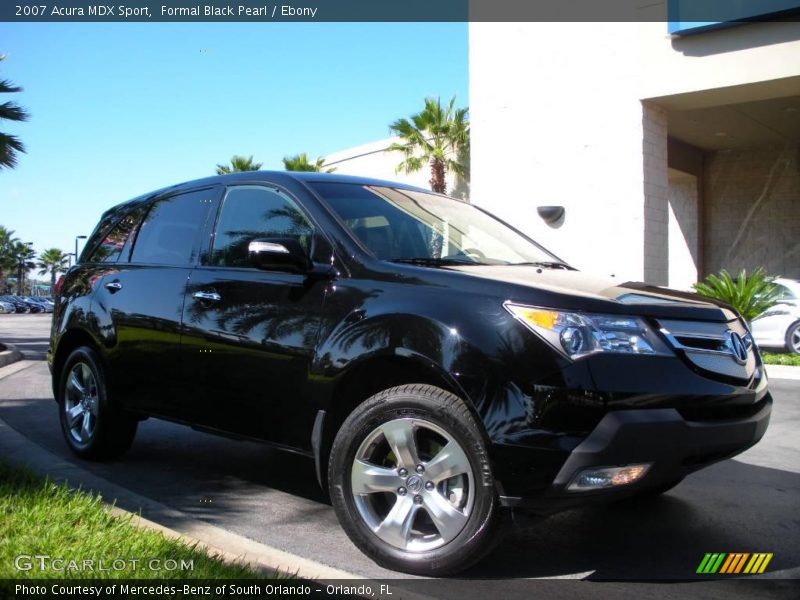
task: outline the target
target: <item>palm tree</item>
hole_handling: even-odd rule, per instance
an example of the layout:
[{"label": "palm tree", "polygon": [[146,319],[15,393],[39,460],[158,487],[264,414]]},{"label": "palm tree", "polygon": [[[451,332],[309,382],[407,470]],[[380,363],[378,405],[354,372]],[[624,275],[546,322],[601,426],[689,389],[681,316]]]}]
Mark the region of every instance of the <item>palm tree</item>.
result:
[{"label": "palm tree", "polygon": [[238,172],[257,171],[261,168],[262,164],[253,162],[253,156],[246,157],[242,155],[234,155],[231,159],[231,166],[219,164],[216,167],[216,174],[221,175]]},{"label": "palm tree", "polygon": [[51,288],[55,286],[56,278],[59,273],[67,272],[66,264],[69,258],[64,252],[57,248],[50,248],[41,253],[37,265],[40,268],[39,275],[45,275],[50,274],[51,282]]},{"label": "palm tree", "polygon": [[407,119],[403,118],[394,121],[390,126],[390,130],[396,135],[401,138],[401,142],[393,143],[388,150],[402,152],[405,159],[396,167],[396,172],[412,173],[421,170],[425,164],[429,165],[431,172],[430,186],[433,192],[446,193],[447,189],[446,176],[449,171],[463,178],[467,178],[470,134],[467,108],[455,109],[455,95],[446,106],[442,106],[440,98],[425,98],[425,109]]},{"label": "palm tree", "polygon": [[3,226],[0,226],[0,291],[5,290],[4,282],[5,278],[4,273],[13,271],[16,266],[16,262],[11,255],[11,249],[14,243],[20,241],[14,235],[14,231],[10,230]]},{"label": "palm tree", "polygon": [[18,295],[23,295],[25,273],[37,265],[33,260],[36,255],[35,251],[31,248],[29,244],[19,241],[15,241],[11,246],[10,255],[17,269],[18,277],[17,279]]},{"label": "palm tree", "polygon": [[282,159],[284,164],[285,170],[290,171],[321,172],[332,173],[337,169],[333,168],[323,170],[325,162],[325,158],[319,158],[313,163],[310,162],[306,153],[301,153],[294,156],[287,156]]},{"label": "palm tree", "polygon": [[[12,168],[16,166],[18,152],[25,152],[24,146],[16,136],[0,132],[0,169],[5,168]],[[21,122],[27,120],[29,115],[25,110],[15,103],[10,102],[0,103],[0,121],[4,120]],[[16,93],[22,91],[21,87],[16,86],[7,80],[0,80],[0,93]],[[0,55],[0,61],[5,59],[6,55]]]},{"label": "palm tree", "polygon": [[704,281],[694,284],[695,291],[701,295],[722,301],[733,306],[748,323],[761,314],[779,302],[780,294],[780,288],[773,283],[774,278],[767,275],[762,266],[748,274],[746,270],[742,269],[735,278],[726,270],[722,269],[719,274],[709,274]]}]

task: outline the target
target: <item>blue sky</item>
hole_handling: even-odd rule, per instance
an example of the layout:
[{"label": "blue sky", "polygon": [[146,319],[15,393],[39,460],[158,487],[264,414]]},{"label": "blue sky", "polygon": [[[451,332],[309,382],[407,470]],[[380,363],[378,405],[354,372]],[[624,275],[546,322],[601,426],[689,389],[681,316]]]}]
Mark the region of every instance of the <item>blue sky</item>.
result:
[{"label": "blue sky", "polygon": [[468,105],[467,27],[465,23],[419,24],[386,23],[128,24],[32,24],[0,24],[0,53],[9,56],[0,65],[0,77],[23,87],[24,92],[8,96],[31,112],[31,120],[21,124],[0,122],[0,131],[19,135],[28,148],[15,169],[0,171],[0,224],[16,231],[22,241],[32,241],[37,252],[52,246],[73,252],[75,235],[90,233],[104,209],[129,198],[163,186],[212,174],[217,163],[227,162],[233,154],[251,155],[267,169],[282,169],[282,156],[306,151],[312,158],[390,136],[387,123],[420,110],[424,96],[458,97],[458,105]]}]

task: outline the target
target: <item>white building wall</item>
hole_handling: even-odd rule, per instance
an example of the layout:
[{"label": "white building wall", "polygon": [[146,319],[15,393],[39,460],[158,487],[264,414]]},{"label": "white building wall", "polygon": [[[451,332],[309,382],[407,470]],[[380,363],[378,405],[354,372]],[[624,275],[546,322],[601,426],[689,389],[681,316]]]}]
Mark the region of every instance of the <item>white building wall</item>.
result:
[{"label": "white building wall", "polygon": [[[606,23],[470,23],[470,74],[472,201],[511,222],[579,269],[641,280],[644,271],[643,110],[635,89],[634,29]],[[552,228],[537,217],[537,205],[563,205],[566,210],[563,222]]]},{"label": "white building wall", "polygon": [[698,187],[697,177],[675,171],[669,173],[669,231],[668,235],[669,247],[669,278],[668,283],[669,287],[688,291],[698,278],[697,260],[698,256]]},{"label": "white building wall", "polygon": [[[665,144],[668,123],[663,109],[686,109],[796,94],[800,88],[800,37],[797,23],[749,24],[674,40],[667,35],[667,23],[470,23],[470,93],[472,148],[471,200],[508,220],[580,269],[667,285],[671,262],[684,260],[685,248],[669,243],[669,210]],[[550,227],[536,215],[537,205],[563,205],[566,209],[564,220]]]},{"label": "white building wall", "polygon": [[[666,35],[667,25],[662,22],[642,22],[616,25],[635,31],[636,81],[637,98],[650,99],[702,91],[708,91],[703,95],[696,95],[691,100],[678,98],[675,102],[690,101],[693,107],[716,104],[723,96],[725,104],[770,98],[776,91],[776,87],[786,90],[785,82],[773,85],[768,84],[791,78],[800,81],[800,45],[797,22],[752,23],[673,39]],[[749,86],[754,83],[765,83],[761,86]]]}]

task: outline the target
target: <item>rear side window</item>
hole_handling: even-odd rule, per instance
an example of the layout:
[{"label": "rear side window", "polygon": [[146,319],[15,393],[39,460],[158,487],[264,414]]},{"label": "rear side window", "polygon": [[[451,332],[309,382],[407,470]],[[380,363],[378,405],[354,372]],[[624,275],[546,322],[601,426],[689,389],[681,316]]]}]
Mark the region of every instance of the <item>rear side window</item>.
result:
[{"label": "rear side window", "polygon": [[88,260],[91,262],[117,262],[131,235],[139,223],[144,212],[144,207],[139,207],[122,218],[118,224],[114,226],[92,253]]},{"label": "rear side window", "polygon": [[237,186],[229,189],[226,195],[219,218],[210,261],[212,265],[232,267],[251,267],[248,255],[248,246],[250,241],[262,238],[279,237],[296,239],[309,254],[313,228],[294,201],[278,190],[257,186]]},{"label": "rear side window", "polygon": [[131,262],[172,265],[188,265],[194,262],[199,233],[204,226],[212,196],[211,189],[176,195],[156,201],[152,206],[142,224],[137,235],[131,257]]}]

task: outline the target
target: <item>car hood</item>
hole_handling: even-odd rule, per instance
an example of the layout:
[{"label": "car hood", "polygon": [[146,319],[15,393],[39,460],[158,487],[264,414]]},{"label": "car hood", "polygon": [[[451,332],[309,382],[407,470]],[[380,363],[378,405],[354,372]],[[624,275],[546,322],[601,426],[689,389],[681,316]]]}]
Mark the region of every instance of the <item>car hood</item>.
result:
[{"label": "car hood", "polygon": [[472,276],[531,288],[562,295],[577,296],[599,300],[611,301],[621,306],[628,305],[636,308],[628,309],[644,316],[722,321],[729,321],[738,317],[726,304],[694,294],[632,281],[622,282],[612,277],[602,277],[572,270],[527,266],[455,266],[447,268]]}]

